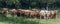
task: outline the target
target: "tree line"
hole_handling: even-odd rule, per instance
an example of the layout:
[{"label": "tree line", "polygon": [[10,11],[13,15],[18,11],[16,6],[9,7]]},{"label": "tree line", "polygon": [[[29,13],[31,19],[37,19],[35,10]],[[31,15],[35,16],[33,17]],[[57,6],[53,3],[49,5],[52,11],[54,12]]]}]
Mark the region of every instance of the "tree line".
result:
[{"label": "tree line", "polygon": [[0,0],[0,7],[5,7],[10,8],[14,8],[18,9],[19,8],[25,9],[38,8],[47,8],[45,7],[51,8],[60,7],[60,0]]}]

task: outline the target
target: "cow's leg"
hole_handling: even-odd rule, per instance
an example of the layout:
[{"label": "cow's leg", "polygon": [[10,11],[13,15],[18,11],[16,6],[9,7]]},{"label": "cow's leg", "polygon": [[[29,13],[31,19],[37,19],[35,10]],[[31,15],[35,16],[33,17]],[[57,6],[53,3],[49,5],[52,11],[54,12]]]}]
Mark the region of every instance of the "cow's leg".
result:
[{"label": "cow's leg", "polygon": [[44,15],[44,19],[47,19],[47,15]]},{"label": "cow's leg", "polygon": [[55,19],[56,17],[56,15],[54,15],[53,14],[52,19]]},{"label": "cow's leg", "polygon": [[17,13],[18,18],[21,14],[19,13]]},{"label": "cow's leg", "polygon": [[42,17],[42,15],[40,15],[40,20]]},{"label": "cow's leg", "polygon": [[31,14],[29,16],[31,19]]},{"label": "cow's leg", "polygon": [[44,16],[42,15],[40,15],[40,19],[44,19]]},{"label": "cow's leg", "polygon": [[44,19],[44,16],[42,15],[41,14],[40,19]]},{"label": "cow's leg", "polygon": [[46,19],[46,15],[43,15],[43,18]]},{"label": "cow's leg", "polygon": [[50,15],[47,15],[47,19],[51,18],[50,17]]},{"label": "cow's leg", "polygon": [[34,17],[39,18],[40,18],[40,15],[38,14]]}]

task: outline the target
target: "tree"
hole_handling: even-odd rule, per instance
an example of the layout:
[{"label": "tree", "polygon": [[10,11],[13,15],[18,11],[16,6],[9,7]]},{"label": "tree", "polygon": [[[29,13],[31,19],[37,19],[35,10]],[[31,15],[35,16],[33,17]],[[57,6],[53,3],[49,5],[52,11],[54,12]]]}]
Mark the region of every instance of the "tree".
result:
[{"label": "tree", "polygon": [[20,0],[6,0],[7,5],[8,5],[12,6],[10,5],[15,4],[15,7],[18,8],[20,3]]}]

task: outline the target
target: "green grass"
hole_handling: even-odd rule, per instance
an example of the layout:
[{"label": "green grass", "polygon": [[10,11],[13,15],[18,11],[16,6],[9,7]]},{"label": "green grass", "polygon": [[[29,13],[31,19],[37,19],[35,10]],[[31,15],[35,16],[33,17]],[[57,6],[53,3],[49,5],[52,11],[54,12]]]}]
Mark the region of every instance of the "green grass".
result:
[{"label": "green grass", "polygon": [[8,15],[5,17],[4,16],[0,14],[0,24],[60,24],[60,15],[58,14],[56,19],[48,19],[50,20],[43,19],[31,18],[20,17]]}]

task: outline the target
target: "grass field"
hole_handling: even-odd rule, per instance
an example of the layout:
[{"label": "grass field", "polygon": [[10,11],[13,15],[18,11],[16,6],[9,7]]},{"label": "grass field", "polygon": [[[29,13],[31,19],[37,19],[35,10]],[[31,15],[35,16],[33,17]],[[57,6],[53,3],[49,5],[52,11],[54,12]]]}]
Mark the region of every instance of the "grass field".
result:
[{"label": "grass field", "polygon": [[56,19],[47,19],[49,20],[43,19],[39,19],[33,18],[35,19],[30,18],[20,17],[14,16],[14,17],[10,15],[7,15],[5,18],[4,16],[0,14],[0,24],[60,24],[60,14],[59,16],[60,13],[58,14]]}]

